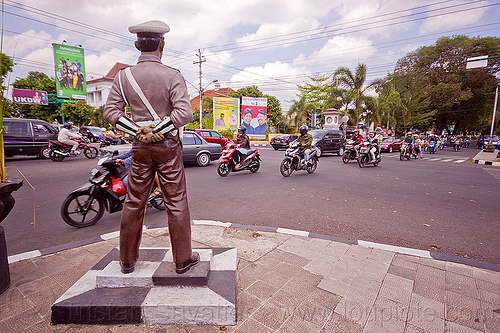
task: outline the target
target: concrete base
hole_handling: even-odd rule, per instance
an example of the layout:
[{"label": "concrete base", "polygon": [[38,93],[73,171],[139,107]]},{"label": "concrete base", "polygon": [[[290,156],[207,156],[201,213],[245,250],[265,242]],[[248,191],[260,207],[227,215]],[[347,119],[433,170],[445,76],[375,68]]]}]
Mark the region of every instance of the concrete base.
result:
[{"label": "concrete base", "polygon": [[184,274],[176,274],[170,248],[142,248],[140,252],[139,260],[133,273],[123,275],[120,271],[117,248],[111,251],[52,305],[51,323],[58,324],[76,323],[81,324],[117,324],[124,323],[181,324],[236,325],[236,273],[238,261],[236,248],[192,249],[200,254],[200,263]]}]

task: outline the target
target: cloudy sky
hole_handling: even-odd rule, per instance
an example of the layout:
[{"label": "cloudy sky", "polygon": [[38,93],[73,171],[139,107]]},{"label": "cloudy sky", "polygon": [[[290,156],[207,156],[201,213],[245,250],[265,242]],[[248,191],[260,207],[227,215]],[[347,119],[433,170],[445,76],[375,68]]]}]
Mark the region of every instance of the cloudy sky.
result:
[{"label": "cloudy sky", "polygon": [[297,85],[310,81],[308,77],[333,73],[340,65],[354,69],[359,62],[367,64],[369,81],[383,77],[393,69],[398,59],[422,46],[431,45],[440,37],[461,34],[472,36],[500,36],[500,0],[286,0],[146,0],[140,1],[118,0],[28,0],[16,1],[4,0],[1,19],[3,32],[2,52],[14,58],[16,65],[8,79],[11,83],[18,77],[25,77],[29,71],[42,71],[54,77],[54,63],[51,43],[60,43],[65,39],[68,45],[82,45],[85,50],[87,80],[104,76],[116,62],[135,64],[140,53],[133,47],[134,36],[128,32],[128,26],[153,19],[161,19],[172,28],[166,36],[166,46],[162,59],[165,64],[180,69],[187,82],[191,97],[196,96],[199,83],[199,67],[194,63],[199,49],[206,60],[202,65],[204,87],[214,80],[218,80],[222,87],[230,87],[236,90],[244,86],[257,85],[264,93],[276,96],[286,110],[298,92]]}]

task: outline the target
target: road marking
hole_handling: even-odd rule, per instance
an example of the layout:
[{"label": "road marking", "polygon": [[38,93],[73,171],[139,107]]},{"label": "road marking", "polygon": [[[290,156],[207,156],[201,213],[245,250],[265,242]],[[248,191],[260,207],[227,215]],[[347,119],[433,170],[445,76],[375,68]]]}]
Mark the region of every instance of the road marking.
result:
[{"label": "road marking", "polygon": [[112,232],[100,235],[101,239],[106,240],[113,239],[119,237],[120,233],[120,231],[114,231],[116,232]]},{"label": "road marking", "polygon": [[454,163],[462,163],[466,161],[467,160],[458,160],[454,161]]},{"label": "road marking", "polygon": [[455,160],[453,159],[443,159],[445,160],[441,160],[441,162],[451,162]]},{"label": "road marking", "polygon": [[432,161],[438,161],[442,159],[440,158],[433,158],[431,159],[427,159],[425,160]]}]

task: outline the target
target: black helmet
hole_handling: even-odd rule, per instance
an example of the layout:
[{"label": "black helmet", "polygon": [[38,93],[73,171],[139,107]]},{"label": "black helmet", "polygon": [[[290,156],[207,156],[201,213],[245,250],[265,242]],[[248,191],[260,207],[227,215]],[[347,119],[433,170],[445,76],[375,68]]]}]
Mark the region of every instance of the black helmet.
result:
[{"label": "black helmet", "polygon": [[71,129],[71,128],[73,125],[73,123],[71,122],[65,122],[63,125],[64,128]]},{"label": "black helmet", "polygon": [[240,125],[238,129],[238,133],[241,134],[245,134],[246,132],[246,127],[242,125]]}]

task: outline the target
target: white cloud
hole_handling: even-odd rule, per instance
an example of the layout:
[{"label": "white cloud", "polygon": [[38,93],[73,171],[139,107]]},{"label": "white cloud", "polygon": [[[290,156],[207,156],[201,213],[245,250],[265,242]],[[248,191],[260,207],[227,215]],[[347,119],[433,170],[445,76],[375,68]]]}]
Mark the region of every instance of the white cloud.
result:
[{"label": "white cloud", "polygon": [[4,35],[3,46],[3,51],[6,55],[11,56],[23,56],[28,53],[39,48],[45,47],[49,44],[53,37],[48,33],[42,30],[38,32],[32,29],[24,32],[20,34],[8,35]]},{"label": "white cloud", "polygon": [[[445,29],[453,29],[463,27],[479,21],[486,11],[486,8],[481,8],[458,12],[448,15],[438,15],[438,14],[452,11],[469,9],[486,4],[486,1],[478,3],[469,4],[469,1],[464,1],[458,0],[445,4],[448,6],[458,6],[454,9],[447,9],[443,11],[437,11],[431,14],[432,17],[427,18],[420,27],[420,33],[421,35]],[[431,5],[428,9],[437,9],[443,6],[435,5]],[[457,5],[465,4],[462,7]]]}]

